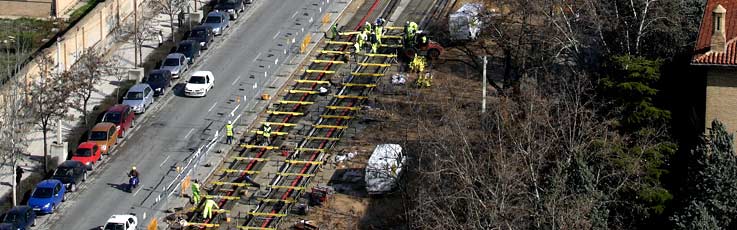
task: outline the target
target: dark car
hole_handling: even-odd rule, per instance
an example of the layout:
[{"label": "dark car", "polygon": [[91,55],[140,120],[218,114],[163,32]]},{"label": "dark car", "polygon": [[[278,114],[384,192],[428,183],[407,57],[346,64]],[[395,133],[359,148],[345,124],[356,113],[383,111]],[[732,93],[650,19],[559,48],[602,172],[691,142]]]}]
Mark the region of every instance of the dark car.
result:
[{"label": "dark car", "polygon": [[81,162],[74,160],[68,160],[61,163],[54,172],[52,179],[56,179],[60,181],[67,187],[70,192],[76,191],[77,187],[81,183],[86,180],[87,172],[87,166]]},{"label": "dark car", "polygon": [[35,225],[36,214],[30,206],[16,206],[9,210],[5,215],[2,222],[4,224],[9,224],[10,228],[14,230],[19,229],[25,230],[30,229],[30,227]]},{"label": "dark car", "polygon": [[221,0],[215,5],[214,9],[221,11],[227,12],[230,16],[230,20],[236,20],[241,12],[243,12],[245,8],[245,4],[243,0]]},{"label": "dark car", "polygon": [[189,64],[192,64],[196,58],[200,55],[201,51],[201,47],[199,42],[192,40],[185,40],[183,41],[182,41],[178,44],[174,53],[180,53],[184,54],[187,59]]},{"label": "dark car", "polygon": [[150,72],[144,80],[144,82],[148,84],[154,91],[154,96],[157,96],[165,94],[165,92],[171,85],[171,72],[168,70],[157,69]]},{"label": "dark car", "polygon": [[193,40],[199,42],[202,49],[204,50],[208,49],[209,45],[214,39],[214,34],[211,27],[205,26],[196,26],[190,31],[186,32],[185,36],[187,41],[188,40]]}]

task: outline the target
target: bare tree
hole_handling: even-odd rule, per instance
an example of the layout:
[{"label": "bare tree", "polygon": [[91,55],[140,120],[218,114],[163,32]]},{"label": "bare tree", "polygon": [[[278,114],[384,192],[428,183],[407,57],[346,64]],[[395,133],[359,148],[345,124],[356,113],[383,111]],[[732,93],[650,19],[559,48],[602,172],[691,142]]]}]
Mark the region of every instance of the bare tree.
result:
[{"label": "bare tree", "polygon": [[134,63],[137,67],[142,61],[142,52],[141,52],[143,44],[148,40],[154,38],[155,33],[158,32],[154,29],[153,22],[153,16],[150,9],[143,9],[139,16],[137,21],[133,20],[130,21],[121,28],[123,32],[129,34],[134,35],[133,41],[137,56],[136,55]]},{"label": "bare tree", "polygon": [[42,129],[44,149],[44,172],[48,172],[48,146],[47,135],[49,130],[54,122],[64,118],[69,106],[67,100],[70,97],[71,87],[69,86],[70,72],[56,73],[53,68],[54,64],[52,59],[44,54],[34,59],[38,66],[38,73],[30,83],[30,105],[34,120],[38,126]]},{"label": "bare tree", "polygon": [[85,50],[75,64],[73,68],[70,81],[72,88],[72,92],[71,92],[80,104],[81,108],[80,109],[83,115],[83,119],[86,126],[89,122],[88,112],[88,104],[94,92],[96,92],[95,86],[101,81],[103,76],[110,67],[111,63],[103,51],[94,47],[92,47]]},{"label": "bare tree", "polygon": [[16,169],[19,160],[22,156],[22,153],[27,146],[27,138],[25,131],[29,128],[25,125],[29,122],[29,112],[25,104],[25,97],[22,92],[22,86],[16,78],[12,78],[6,85],[6,89],[2,91],[2,95],[0,102],[3,106],[0,112],[0,149],[3,161],[3,165],[12,165],[13,181],[12,180],[13,194],[13,205],[17,205],[18,189],[17,181],[21,181],[18,177]]},{"label": "bare tree", "polygon": [[187,0],[152,0],[148,2],[150,6],[156,12],[168,15],[170,24],[171,31],[170,38],[173,42],[176,42],[174,36],[175,32],[174,28],[174,17],[181,12],[187,8],[189,1]]}]

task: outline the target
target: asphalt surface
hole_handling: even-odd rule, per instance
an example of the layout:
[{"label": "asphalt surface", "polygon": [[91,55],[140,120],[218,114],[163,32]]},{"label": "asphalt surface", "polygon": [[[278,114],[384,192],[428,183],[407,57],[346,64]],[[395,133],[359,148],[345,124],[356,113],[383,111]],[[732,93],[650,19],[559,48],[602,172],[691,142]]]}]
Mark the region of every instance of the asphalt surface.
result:
[{"label": "asphalt surface", "polygon": [[[317,0],[295,0],[257,1],[229,28],[223,36],[216,37],[216,42],[203,55],[185,76],[197,70],[211,70],[215,77],[215,87],[204,98],[189,98],[181,96],[184,83],[188,77],[183,77],[168,95],[160,98],[145,114],[137,119],[134,131],[127,134],[128,136],[101,165],[97,167],[86,183],[80,186],[80,191],[67,195],[67,200],[56,213],[38,218],[38,229],[92,229],[101,226],[113,214],[135,213],[139,219],[139,228],[144,228],[152,216],[166,206],[166,194],[161,191],[176,177],[175,165],[184,165],[195,151],[213,140],[216,132],[221,133],[216,145],[222,147],[225,121],[232,120],[256,105],[254,98],[266,87],[274,83],[274,77],[270,75],[278,68],[285,56],[283,40],[299,31],[300,24],[308,24],[309,14],[318,14],[310,9]],[[133,164],[141,174],[141,185],[130,194],[123,189],[127,182],[126,174]],[[156,199],[163,195],[164,199]]]}]

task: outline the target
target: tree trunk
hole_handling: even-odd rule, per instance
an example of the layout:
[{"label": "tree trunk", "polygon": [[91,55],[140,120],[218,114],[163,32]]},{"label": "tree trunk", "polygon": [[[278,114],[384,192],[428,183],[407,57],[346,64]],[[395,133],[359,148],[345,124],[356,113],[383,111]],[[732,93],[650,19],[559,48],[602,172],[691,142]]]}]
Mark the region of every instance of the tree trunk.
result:
[{"label": "tree trunk", "polygon": [[16,182],[17,180],[18,182],[17,168],[17,160],[15,154],[15,150],[13,150],[13,181],[11,182],[12,184],[12,205],[15,206],[17,205],[17,190],[18,186]]},{"label": "tree trunk", "polygon": [[[48,169],[48,151],[47,138],[48,124],[44,124],[42,128],[43,138],[43,149],[44,157],[43,162],[44,170],[44,174],[47,174],[49,170]],[[43,122],[46,123],[48,122]]]},{"label": "tree trunk", "polygon": [[175,37],[175,29],[173,21],[174,14],[172,11],[172,14],[169,14],[170,20],[170,26],[171,30],[170,39],[174,44],[176,44]]},{"label": "tree trunk", "polygon": [[87,88],[88,92],[84,98],[83,99],[83,116],[85,127],[89,124],[88,117],[88,112],[87,108],[90,97],[91,99],[92,90]]}]

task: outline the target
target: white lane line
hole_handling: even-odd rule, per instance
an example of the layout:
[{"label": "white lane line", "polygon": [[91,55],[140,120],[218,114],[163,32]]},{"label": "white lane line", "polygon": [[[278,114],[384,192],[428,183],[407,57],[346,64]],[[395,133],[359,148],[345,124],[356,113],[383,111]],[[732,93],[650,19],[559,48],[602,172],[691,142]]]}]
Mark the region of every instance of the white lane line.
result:
[{"label": "white lane line", "polygon": [[143,186],[143,184],[139,184],[138,186],[140,186],[138,190],[133,194],[133,196],[137,196],[135,195],[142,190]]},{"label": "white lane line", "polygon": [[239,80],[241,78],[240,74],[232,83],[231,85],[235,85]]},{"label": "white lane line", "polygon": [[217,102],[216,102],[208,109],[208,113],[209,112],[216,106]]},{"label": "white lane line", "polygon": [[272,39],[276,39],[280,33],[280,31],[277,31],[275,35],[274,35]]},{"label": "white lane line", "polygon": [[239,104],[231,111],[230,115],[233,116],[235,111],[239,108],[241,104]]},{"label": "white lane line", "polygon": [[170,157],[168,154],[166,158],[165,159],[165,161],[164,159],[160,165],[159,164],[160,169],[163,165]]},{"label": "white lane line", "polygon": [[185,135],[184,139],[185,139],[193,132],[194,128],[190,129],[186,135]]},{"label": "white lane line", "polygon": [[254,62],[260,57],[261,53],[260,51],[255,58],[254,58],[252,62]]},{"label": "white lane line", "polygon": [[298,11],[293,12],[295,13],[289,18],[294,18],[298,13]]}]

